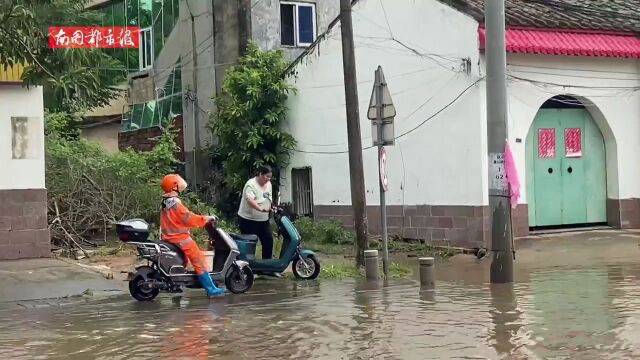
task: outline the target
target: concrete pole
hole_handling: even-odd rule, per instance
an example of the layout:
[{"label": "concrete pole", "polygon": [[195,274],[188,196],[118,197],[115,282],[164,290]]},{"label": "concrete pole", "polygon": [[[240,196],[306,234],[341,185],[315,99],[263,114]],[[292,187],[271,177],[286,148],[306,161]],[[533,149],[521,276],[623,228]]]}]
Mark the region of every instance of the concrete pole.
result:
[{"label": "concrete pole", "polygon": [[355,58],[351,8],[351,0],[340,0],[340,13],[344,80],[345,86],[346,110],[350,176],[352,206],[354,214],[354,221],[356,233],[356,266],[364,265],[363,251],[368,248],[368,227],[366,213],[366,204],[363,165],[362,146],[359,113],[359,108]]},{"label": "concrete pole", "polygon": [[365,276],[367,280],[377,280],[380,278],[379,271],[378,250],[364,250],[364,254]]},{"label": "concrete pole", "polygon": [[[489,165],[491,170],[492,162],[496,159],[504,159],[504,150],[507,137],[507,93],[506,70],[505,23],[505,0],[485,0],[486,58],[486,74],[487,128]],[[490,273],[490,282],[495,283],[506,283],[513,282],[514,274],[512,252],[512,243],[510,201],[508,190],[504,183],[500,186],[495,186],[494,178],[497,174],[493,171],[489,171],[489,203],[492,222],[492,229],[491,248],[493,252],[493,256]]]},{"label": "concrete pole", "polygon": [[424,257],[419,259],[419,270],[421,289],[431,289],[435,288],[435,261],[433,257]]}]

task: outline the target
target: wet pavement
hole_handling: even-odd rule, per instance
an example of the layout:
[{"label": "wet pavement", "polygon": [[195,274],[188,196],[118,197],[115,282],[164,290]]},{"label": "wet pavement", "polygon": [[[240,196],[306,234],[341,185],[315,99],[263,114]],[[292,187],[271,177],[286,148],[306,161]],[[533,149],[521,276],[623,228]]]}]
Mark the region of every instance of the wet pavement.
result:
[{"label": "wet pavement", "polygon": [[86,293],[94,295],[120,293],[127,289],[122,283],[111,281],[105,278],[103,274],[98,273],[93,269],[88,268],[57,259],[33,259],[29,260],[9,261],[0,261],[0,309],[9,306],[17,306],[30,307],[33,300],[42,303],[44,298],[56,302],[52,299],[79,297]]},{"label": "wet pavement", "polygon": [[55,307],[18,310],[0,309],[0,357],[18,359],[127,359],[131,358],[212,359],[631,359],[640,357],[640,255],[638,232],[593,232],[529,239],[518,242],[516,285],[491,286],[487,282],[489,260],[480,261],[468,256],[456,256],[448,262],[437,264],[437,287],[435,291],[421,292],[415,279],[395,280],[385,284],[381,282],[338,281],[296,282],[287,279],[258,281],[250,294],[206,300],[198,290],[181,297],[162,296],[154,303],[137,303],[125,295]]}]

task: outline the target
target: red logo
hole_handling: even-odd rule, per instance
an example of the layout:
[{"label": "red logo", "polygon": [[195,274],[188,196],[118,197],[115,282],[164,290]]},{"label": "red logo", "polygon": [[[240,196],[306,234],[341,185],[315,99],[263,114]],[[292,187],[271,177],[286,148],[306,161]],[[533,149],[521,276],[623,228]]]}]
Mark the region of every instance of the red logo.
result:
[{"label": "red logo", "polygon": [[49,27],[49,44],[50,48],[139,48],[140,42],[139,35],[140,27]]}]

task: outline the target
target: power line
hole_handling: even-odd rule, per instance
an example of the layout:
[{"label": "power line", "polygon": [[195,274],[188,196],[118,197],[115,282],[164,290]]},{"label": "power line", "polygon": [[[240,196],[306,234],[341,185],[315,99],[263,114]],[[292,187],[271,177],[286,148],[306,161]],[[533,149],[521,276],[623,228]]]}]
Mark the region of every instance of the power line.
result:
[{"label": "power line", "polygon": [[639,77],[631,78],[626,78],[604,77],[594,76],[578,75],[566,74],[546,72],[537,71],[517,70],[512,70],[519,73],[537,74],[563,77],[577,78],[590,79],[613,80],[630,81],[639,81],[640,79]]},{"label": "power line", "polygon": [[[390,79],[410,75],[427,71],[433,69],[431,68],[424,68],[422,69],[416,70],[404,73],[393,75],[386,78]],[[299,87],[299,89],[308,89],[329,88],[342,87],[345,85],[341,83],[339,84],[334,84],[320,85],[303,87]],[[358,84],[365,84],[374,82],[373,78],[372,80],[364,80],[358,81]]]},{"label": "power line", "polygon": [[508,64],[509,67],[521,67],[537,69],[552,70],[579,72],[599,73],[616,74],[637,75],[637,72],[629,72],[609,70],[584,69],[571,68],[571,69],[567,68],[563,68],[546,66],[533,65],[515,64]]},{"label": "power line", "polygon": [[[446,105],[434,113],[419,124],[413,128],[395,137],[396,140],[401,138],[415,131],[421,127],[429,121],[433,119],[451,106],[456,102],[466,93],[473,87],[485,78],[479,78],[467,87]],[[294,149],[295,152],[309,154],[345,154],[349,151],[309,151]],[[372,145],[364,148],[362,150],[366,150],[376,147]],[[428,102],[431,99],[427,99]]]},{"label": "power line", "polygon": [[409,134],[418,129],[432,119],[444,111],[452,105],[459,99],[469,90],[473,87],[485,78],[480,78],[471,84],[445,106],[419,124],[415,127],[396,137],[395,138],[396,140],[401,138]]},{"label": "power line", "polygon": [[508,77],[516,80],[533,83],[564,87],[580,88],[587,89],[626,89],[639,90],[640,87],[636,86],[635,87],[623,86],[590,86],[586,85],[564,84],[544,81],[525,78],[520,77],[512,75],[508,75]]}]

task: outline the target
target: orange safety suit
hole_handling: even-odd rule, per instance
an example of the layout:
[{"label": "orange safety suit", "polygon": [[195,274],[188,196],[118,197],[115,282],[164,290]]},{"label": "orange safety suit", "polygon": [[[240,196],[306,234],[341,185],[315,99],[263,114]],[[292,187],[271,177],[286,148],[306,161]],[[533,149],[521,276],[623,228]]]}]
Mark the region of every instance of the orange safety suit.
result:
[{"label": "orange safety suit", "polygon": [[183,252],[191,263],[196,273],[200,275],[206,272],[205,259],[197,244],[191,237],[190,228],[201,228],[205,226],[208,221],[207,217],[192,213],[187,207],[183,205],[178,197],[173,196],[163,197],[160,219],[161,236],[162,240],[173,244],[179,247]]}]

